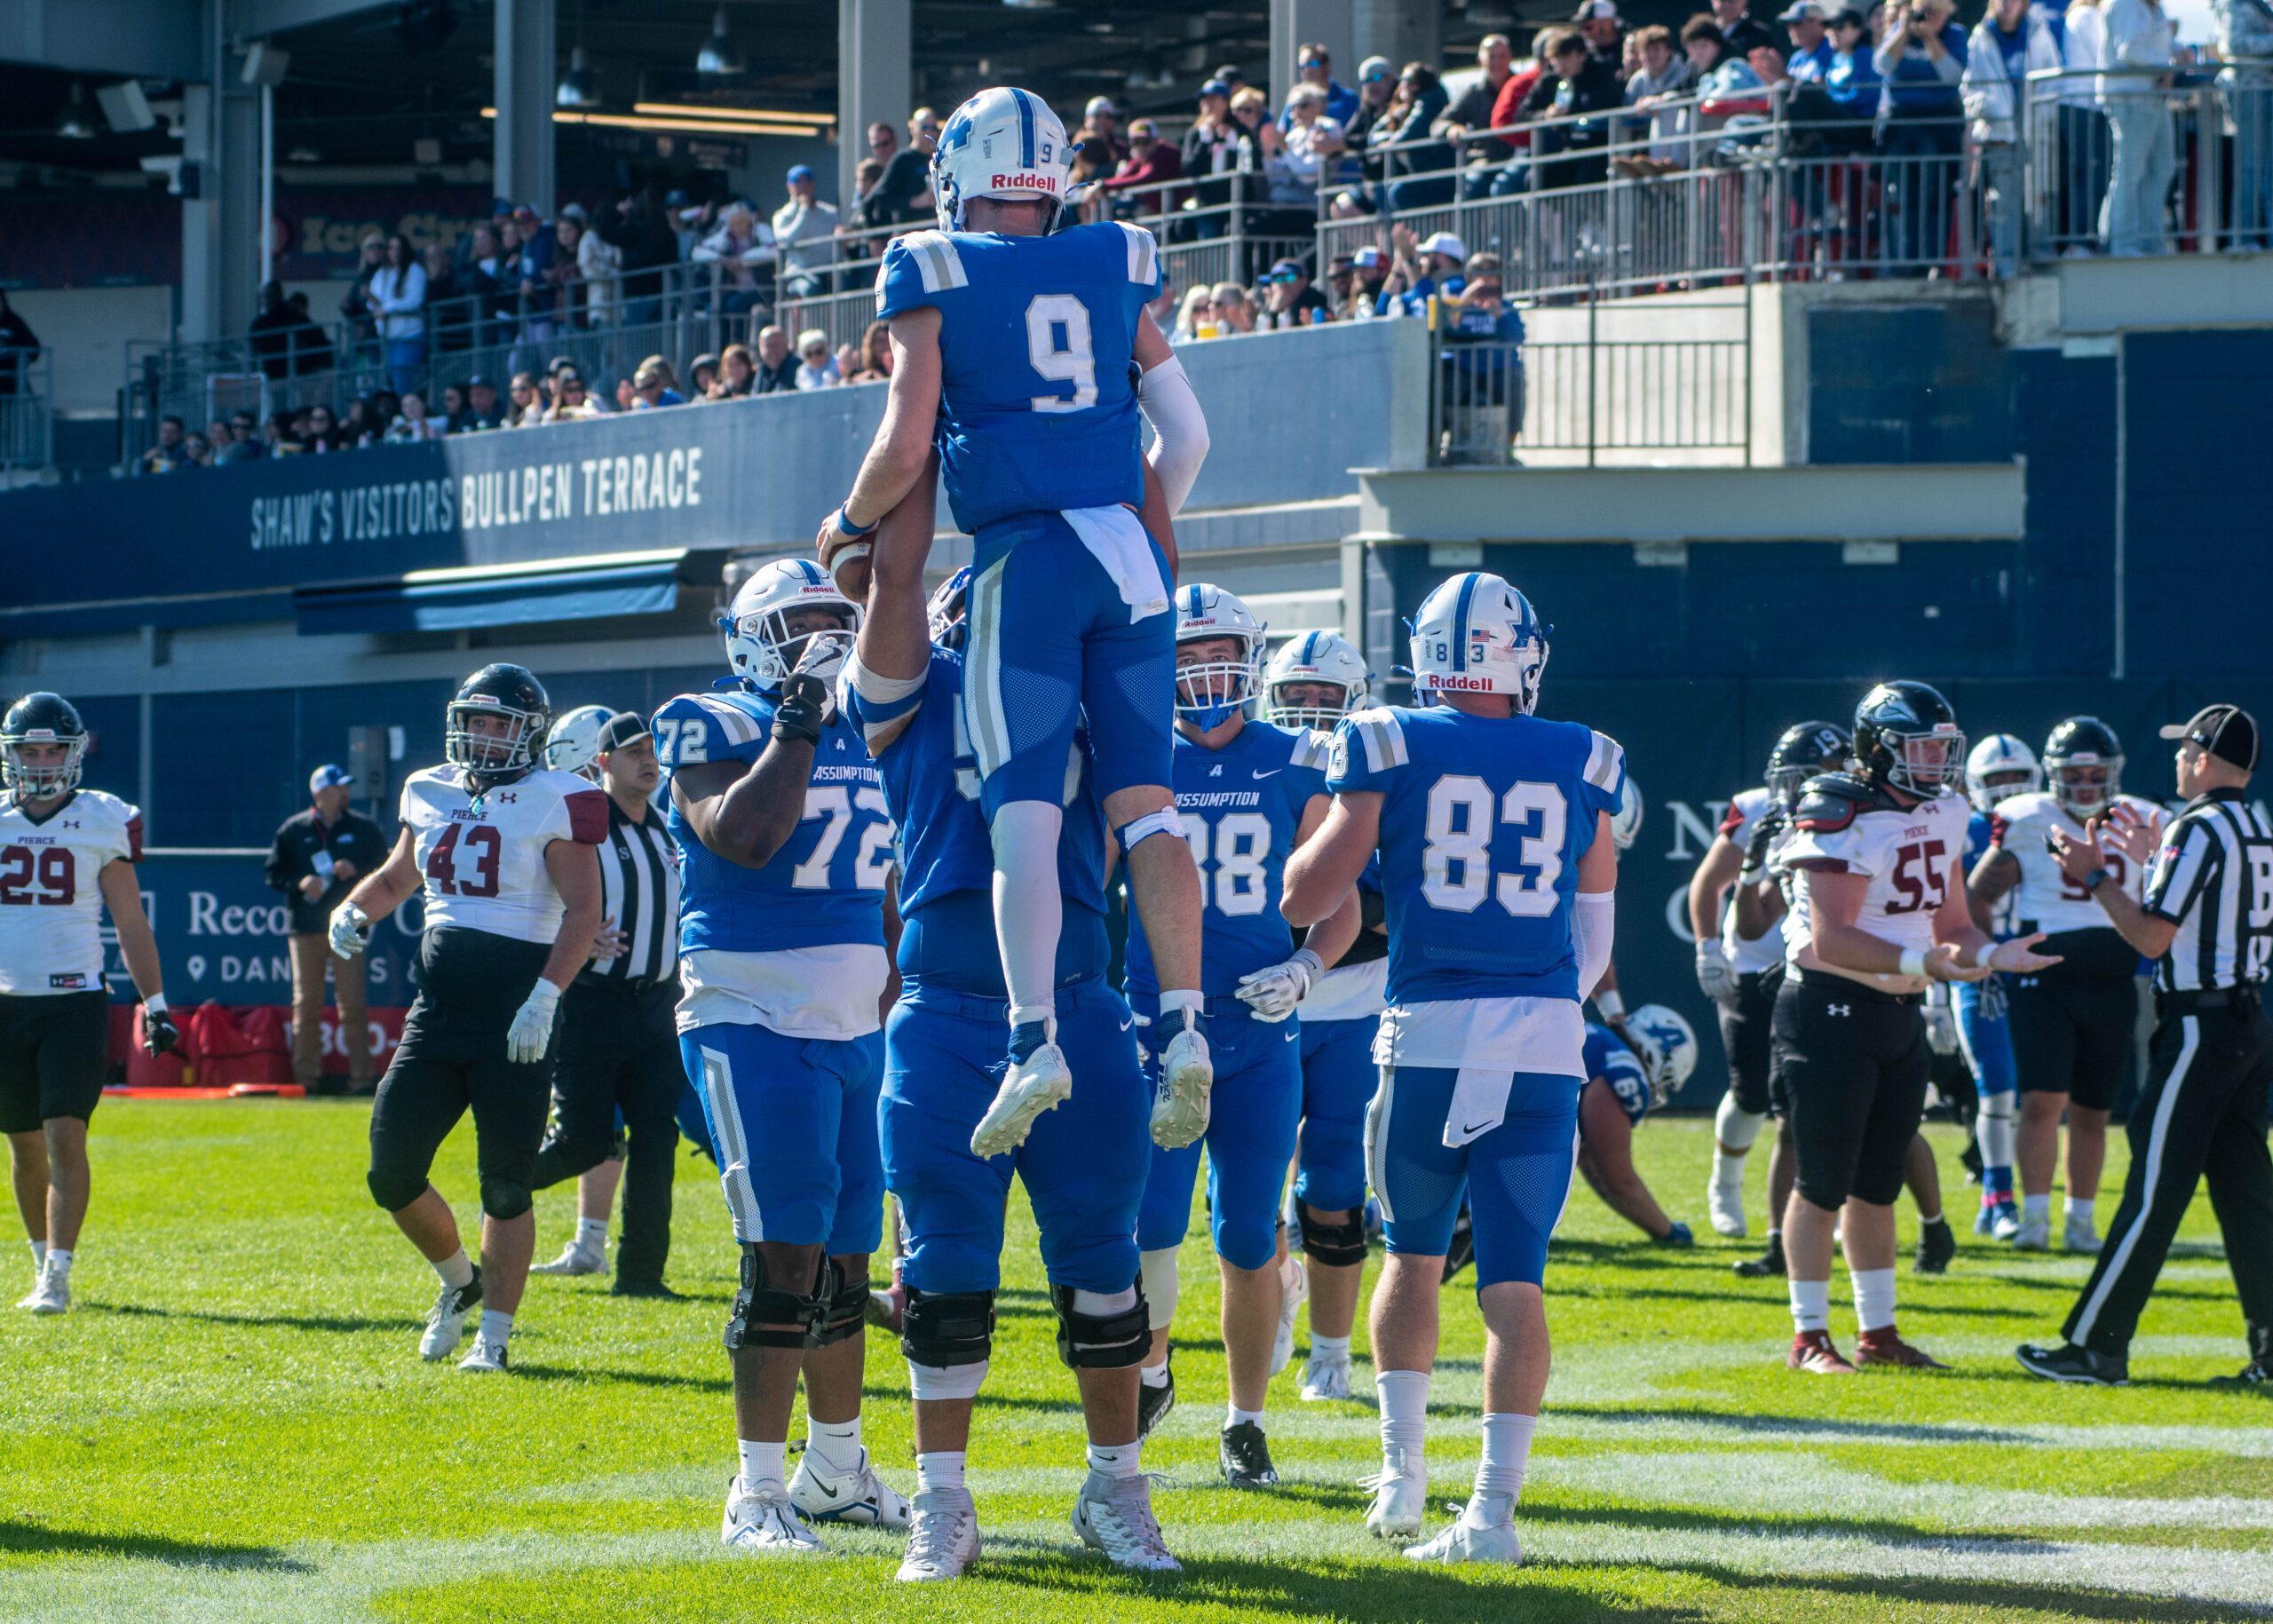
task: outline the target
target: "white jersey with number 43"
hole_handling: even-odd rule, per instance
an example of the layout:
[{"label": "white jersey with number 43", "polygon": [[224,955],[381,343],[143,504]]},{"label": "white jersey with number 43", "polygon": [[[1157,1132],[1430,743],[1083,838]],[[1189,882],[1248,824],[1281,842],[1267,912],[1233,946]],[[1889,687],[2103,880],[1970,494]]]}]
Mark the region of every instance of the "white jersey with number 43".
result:
[{"label": "white jersey with number 43", "polygon": [[47,816],[35,820],[11,796],[0,807],[0,994],[27,997],[98,990],[104,986],[99,873],[111,860],[139,861],[142,826],[138,808],[105,792],[81,788]]},{"label": "white jersey with number 43", "polygon": [[609,826],[606,795],[585,780],[566,772],[536,768],[477,797],[469,790],[464,769],[453,764],[422,770],[405,782],[400,802],[401,822],[411,831],[422,883],[426,925],[474,930],[524,941],[550,943],[558,935],[564,907],[545,866],[545,849],[557,839],[597,845],[606,839]]},{"label": "white jersey with number 43", "polygon": [[1812,792],[1802,800],[1794,833],[1778,854],[1778,862],[1798,875],[1786,932],[1788,965],[1800,970],[1843,974],[1871,984],[1910,991],[1920,984],[1913,978],[1830,971],[1812,949],[1811,870],[1825,868],[1865,875],[1868,883],[1855,923],[1859,930],[1904,949],[1931,947],[1933,915],[1952,891],[1963,884],[1962,867],[1971,809],[1960,797],[1946,793],[1905,810],[1884,802],[1853,801]]}]

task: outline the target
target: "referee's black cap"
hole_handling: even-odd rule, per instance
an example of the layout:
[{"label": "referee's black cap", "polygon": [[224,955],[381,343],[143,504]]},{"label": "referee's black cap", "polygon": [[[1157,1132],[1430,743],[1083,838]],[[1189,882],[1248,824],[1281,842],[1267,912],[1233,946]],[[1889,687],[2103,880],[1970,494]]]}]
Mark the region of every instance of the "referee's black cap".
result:
[{"label": "referee's black cap", "polygon": [[2163,739],[2191,741],[2207,752],[2251,773],[2256,769],[2261,748],[2261,734],[2253,716],[2236,705],[2214,704],[2201,709],[2187,723],[2164,725],[2159,731]]},{"label": "referee's black cap", "polygon": [[636,712],[616,711],[600,728],[598,749],[602,754],[653,735],[646,720]]}]

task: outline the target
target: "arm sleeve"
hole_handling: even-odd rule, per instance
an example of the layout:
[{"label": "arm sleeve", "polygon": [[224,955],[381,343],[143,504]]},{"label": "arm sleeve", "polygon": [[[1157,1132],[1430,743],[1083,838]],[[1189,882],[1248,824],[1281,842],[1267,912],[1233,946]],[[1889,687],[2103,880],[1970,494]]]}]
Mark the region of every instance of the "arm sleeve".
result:
[{"label": "arm sleeve", "polygon": [[840,679],[837,702],[873,750],[875,732],[890,724],[911,714],[922,705],[931,671],[942,657],[935,649],[926,664],[925,671],[910,679],[882,677],[859,662],[857,651],[849,659]]},{"label": "arm sleeve", "polygon": [[1159,479],[1171,515],[1182,511],[1210,446],[1207,423],[1180,360],[1173,356],[1141,374],[1138,387],[1139,407],[1156,433],[1148,458]]},{"label": "arm sleeve", "polygon": [[2180,923],[2196,901],[2215,865],[2214,857],[2218,843],[2200,832],[2198,822],[2183,819],[2173,824],[2159,852],[2142,899],[2142,912],[2174,924]]},{"label": "arm sleeve", "polygon": [[1615,918],[1614,892],[1579,892],[1574,899],[1572,917],[1572,935],[1578,962],[1578,986],[1581,999],[1592,994],[1612,958]]}]

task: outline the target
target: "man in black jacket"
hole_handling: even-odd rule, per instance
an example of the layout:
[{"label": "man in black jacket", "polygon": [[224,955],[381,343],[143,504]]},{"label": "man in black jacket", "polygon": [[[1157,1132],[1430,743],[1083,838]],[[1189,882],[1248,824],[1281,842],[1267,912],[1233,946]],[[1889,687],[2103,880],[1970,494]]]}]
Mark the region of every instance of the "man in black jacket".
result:
[{"label": "man in black jacket", "polygon": [[266,883],[288,898],[293,986],[293,1067],[295,1081],[316,1092],[339,1092],[337,1084],[327,1088],[322,1078],[322,1018],[327,966],[336,977],[337,1010],[352,1091],[368,1094],[375,1082],[366,1014],[366,958],[339,959],[329,950],[329,925],[333,906],[344,899],[352,882],[384,861],[390,843],[373,820],[348,809],[350,774],[335,764],[319,766],[309,778],[312,807],[286,820],[278,830],[265,868]]}]

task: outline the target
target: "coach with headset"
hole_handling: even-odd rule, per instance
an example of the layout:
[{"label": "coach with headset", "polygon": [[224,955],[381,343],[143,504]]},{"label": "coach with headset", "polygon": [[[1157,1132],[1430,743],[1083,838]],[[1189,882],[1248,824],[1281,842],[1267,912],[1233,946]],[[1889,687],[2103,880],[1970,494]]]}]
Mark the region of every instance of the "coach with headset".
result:
[{"label": "coach with headset", "polygon": [[[2050,836],[2064,874],[2096,899],[2124,939],[2155,964],[2158,1017],[2146,1081],[2128,1122],[2131,1160],[2122,1198],[2087,1286],[2065,1323],[2063,1346],[2018,1348],[2023,1368],[2050,1380],[2110,1385],[2127,1382],[2127,1347],[2198,1182],[2206,1175],[2245,1321],[2250,1362],[2239,1374],[2212,1383],[2273,1393],[2273,1158],[2267,1148],[2269,1083],[2273,1081],[2273,1027],[2261,993],[2273,952],[2273,824],[2245,797],[2261,749],[2254,718],[2234,705],[2211,705],[2161,735],[2177,741],[2176,786],[2188,803],[2161,832],[2121,812],[2089,822],[2084,841]],[[2133,901],[2111,878],[2102,852],[2114,845],[2152,870],[2142,901]]]}]

